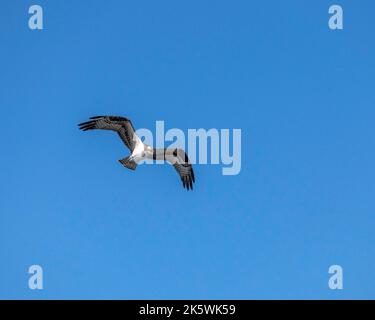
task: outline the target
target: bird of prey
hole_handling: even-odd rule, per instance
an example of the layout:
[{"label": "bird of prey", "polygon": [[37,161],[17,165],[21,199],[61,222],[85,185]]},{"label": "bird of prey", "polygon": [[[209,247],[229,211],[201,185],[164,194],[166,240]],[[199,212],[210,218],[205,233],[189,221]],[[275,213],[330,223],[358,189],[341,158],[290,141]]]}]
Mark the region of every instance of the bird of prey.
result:
[{"label": "bird of prey", "polygon": [[132,170],[135,170],[139,162],[144,159],[165,160],[172,164],[178,173],[182,181],[183,187],[192,190],[195,179],[193,169],[186,154],[182,149],[174,148],[154,148],[142,142],[135,132],[135,130],[131,122],[128,118],[117,116],[95,116],[90,118],[90,120],[79,124],[79,128],[84,131],[98,129],[115,131],[126,146],[130,150],[131,154],[125,158],[118,160],[122,165]]}]

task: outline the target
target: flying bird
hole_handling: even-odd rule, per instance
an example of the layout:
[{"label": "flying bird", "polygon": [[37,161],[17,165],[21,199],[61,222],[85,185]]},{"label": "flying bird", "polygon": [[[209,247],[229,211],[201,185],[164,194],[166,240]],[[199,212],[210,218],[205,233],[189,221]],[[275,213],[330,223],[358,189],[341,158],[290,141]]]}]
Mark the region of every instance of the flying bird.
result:
[{"label": "flying bird", "polygon": [[184,188],[193,190],[193,184],[195,181],[194,172],[187,155],[182,149],[174,148],[154,148],[142,142],[135,132],[135,130],[131,122],[128,118],[117,116],[95,116],[90,118],[90,120],[79,124],[79,129],[84,131],[98,129],[115,131],[132,154],[118,161],[126,168],[133,170],[137,168],[138,163],[145,159],[165,160],[173,165],[180,177]]}]

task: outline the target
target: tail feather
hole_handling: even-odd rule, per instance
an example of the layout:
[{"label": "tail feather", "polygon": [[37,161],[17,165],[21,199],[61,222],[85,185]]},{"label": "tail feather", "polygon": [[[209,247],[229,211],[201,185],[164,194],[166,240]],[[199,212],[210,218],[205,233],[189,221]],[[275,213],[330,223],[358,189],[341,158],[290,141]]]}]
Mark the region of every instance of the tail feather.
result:
[{"label": "tail feather", "polygon": [[135,170],[137,166],[137,163],[135,161],[128,159],[131,157],[129,156],[119,160],[120,163],[125,167],[132,170]]}]

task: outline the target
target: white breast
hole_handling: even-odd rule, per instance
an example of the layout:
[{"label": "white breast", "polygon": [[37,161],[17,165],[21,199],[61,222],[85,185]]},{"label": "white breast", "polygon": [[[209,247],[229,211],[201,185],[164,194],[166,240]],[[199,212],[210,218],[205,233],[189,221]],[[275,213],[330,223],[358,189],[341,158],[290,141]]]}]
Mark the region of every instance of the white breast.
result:
[{"label": "white breast", "polygon": [[138,141],[137,141],[136,145],[133,151],[131,156],[135,158],[134,159],[136,162],[142,160],[144,157],[144,145],[140,140]]}]

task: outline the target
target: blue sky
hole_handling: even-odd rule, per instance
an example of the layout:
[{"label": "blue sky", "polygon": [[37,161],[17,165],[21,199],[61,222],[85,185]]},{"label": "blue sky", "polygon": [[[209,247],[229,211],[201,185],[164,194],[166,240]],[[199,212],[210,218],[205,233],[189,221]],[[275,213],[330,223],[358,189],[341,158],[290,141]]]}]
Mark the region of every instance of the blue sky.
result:
[{"label": "blue sky", "polygon": [[[7,1],[1,3],[0,98],[1,111],[0,258],[0,298],[39,299],[287,299],[291,298],[310,299],[373,298],[375,293],[374,180],[375,147],[374,130],[375,81],[374,1],[335,1],[344,8],[344,31],[333,31],[328,28],[328,11],[331,1],[159,1]],[[130,117],[136,127],[155,130],[155,120],[164,120],[167,128],[238,128],[242,130],[242,170],[238,176],[222,176],[220,165],[195,165],[197,181],[193,192],[184,191],[175,172],[168,166],[140,166],[135,173],[125,169],[116,161],[129,154],[115,134],[107,132],[80,133],[76,125],[92,115],[111,114]],[[44,8],[44,31],[28,30],[28,7],[38,3]],[[328,288],[328,267],[335,263],[344,269],[344,290],[334,292]],[[44,272],[44,290],[28,289],[28,267],[34,264],[42,265]]]}]

